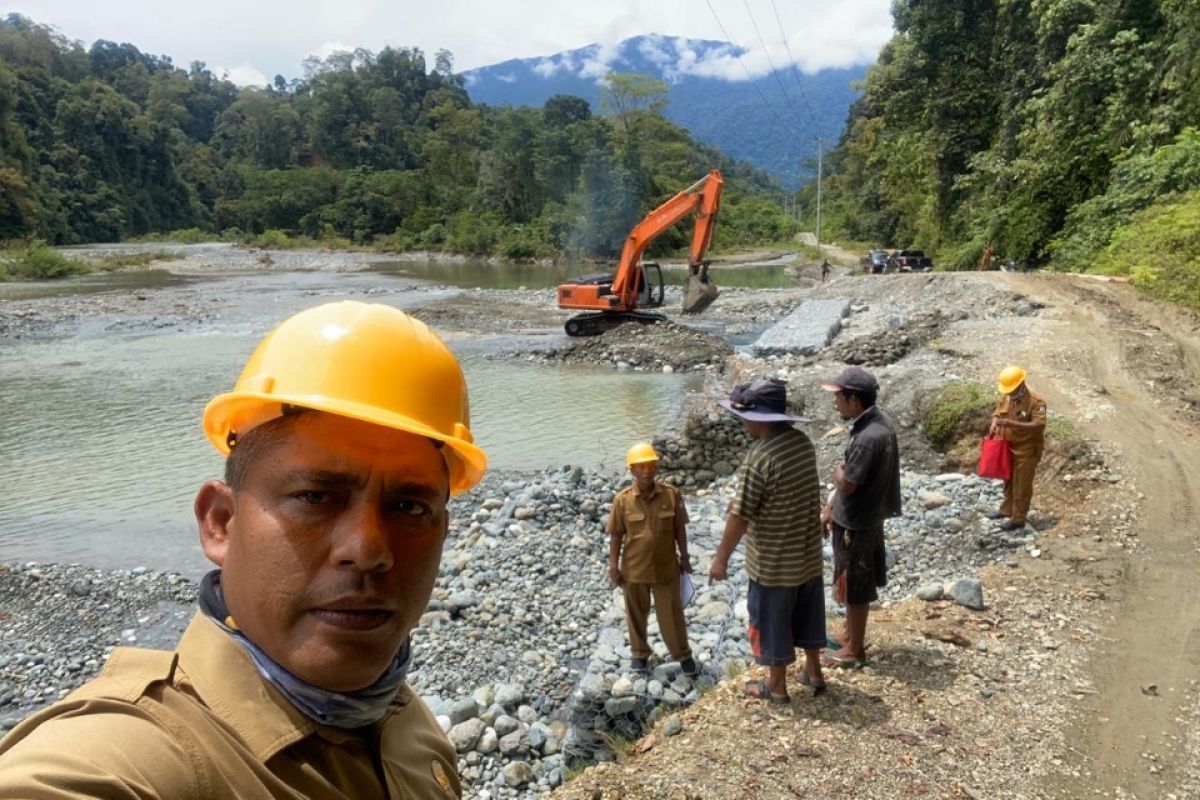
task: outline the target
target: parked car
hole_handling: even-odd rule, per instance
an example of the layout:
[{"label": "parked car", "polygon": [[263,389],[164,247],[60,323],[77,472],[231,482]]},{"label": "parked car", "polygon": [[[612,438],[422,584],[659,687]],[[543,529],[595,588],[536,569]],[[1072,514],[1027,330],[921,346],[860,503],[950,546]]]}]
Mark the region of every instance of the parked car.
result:
[{"label": "parked car", "polygon": [[889,253],[885,250],[871,250],[868,254],[865,265],[871,274],[881,274],[887,271],[889,260]]},{"label": "parked car", "polygon": [[895,270],[901,272],[930,271],[933,267],[933,258],[927,257],[921,250],[901,250],[896,251],[892,258]]}]

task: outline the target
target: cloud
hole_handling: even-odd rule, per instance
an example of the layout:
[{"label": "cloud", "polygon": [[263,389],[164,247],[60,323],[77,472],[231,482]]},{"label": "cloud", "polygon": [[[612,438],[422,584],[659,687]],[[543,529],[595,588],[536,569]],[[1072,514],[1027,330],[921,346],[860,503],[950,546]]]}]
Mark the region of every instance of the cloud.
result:
[{"label": "cloud", "polygon": [[506,83],[515,83],[517,79],[516,75],[512,73],[507,73],[502,75],[497,75],[496,78],[500,81]]},{"label": "cloud", "polygon": [[578,69],[578,75],[582,78],[594,78],[598,82],[612,69],[611,64],[620,54],[619,42],[600,44],[590,47]]},{"label": "cloud", "polygon": [[[40,23],[58,26],[65,35],[89,45],[98,39],[133,43],[144,52],[167,55],[182,66],[196,60],[216,64],[248,66],[266,75],[298,76],[307,54],[321,56],[362,48],[376,52],[387,46],[422,49],[429,63],[440,48],[453,52],[458,70],[467,70],[512,59],[539,59],[539,75],[563,68],[595,78],[607,73],[620,42],[639,35],[657,34],[646,57],[661,58],[664,75],[704,74],[739,80],[769,72],[768,58],[777,70],[793,60],[803,72],[872,62],[891,33],[890,0],[794,0],[769,4],[762,1],[710,0],[711,6],[691,0],[608,0],[604,3],[567,5],[549,0],[452,0],[443,4],[394,3],[383,0],[256,0],[155,1],[149,14],[144,0],[19,0],[20,11]],[[718,55],[685,44],[690,40],[728,41],[743,53],[741,64],[731,51]],[[568,63],[551,60],[555,53],[596,46],[587,58]]]},{"label": "cloud", "polygon": [[355,46],[346,44],[340,41],[328,41],[321,44],[315,52],[309,53],[323,59],[325,59],[336,53],[343,52],[353,52],[356,48]]},{"label": "cloud", "polygon": [[213,66],[211,69],[214,74],[223,77],[240,87],[254,86],[259,87],[267,86],[270,82],[261,71],[247,63],[244,63],[233,67]]},{"label": "cloud", "polygon": [[543,78],[550,78],[560,71],[564,69],[564,63],[562,59],[552,58],[538,59],[532,66],[533,72]]}]

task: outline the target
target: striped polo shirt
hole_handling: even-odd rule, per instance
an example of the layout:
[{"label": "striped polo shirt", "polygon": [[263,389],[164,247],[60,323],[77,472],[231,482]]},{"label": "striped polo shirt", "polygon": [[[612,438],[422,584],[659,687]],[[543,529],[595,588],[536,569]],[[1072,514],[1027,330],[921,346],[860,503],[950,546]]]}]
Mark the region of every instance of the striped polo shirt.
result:
[{"label": "striped polo shirt", "polygon": [[815,447],[807,435],[798,429],[788,428],[771,432],[766,438],[755,441],[748,452],[739,472],[736,492],[730,507],[731,512],[748,521],[746,568],[751,579],[764,586],[798,586],[822,574],[822,537],[820,525],[820,496]]}]

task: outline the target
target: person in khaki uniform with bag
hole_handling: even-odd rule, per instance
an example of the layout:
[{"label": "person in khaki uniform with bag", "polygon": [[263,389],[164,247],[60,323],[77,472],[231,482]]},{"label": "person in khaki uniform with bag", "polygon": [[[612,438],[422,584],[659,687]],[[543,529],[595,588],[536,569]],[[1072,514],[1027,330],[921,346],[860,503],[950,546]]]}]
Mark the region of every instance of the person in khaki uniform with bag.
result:
[{"label": "person in khaki uniform with bag", "polygon": [[198,611],[173,653],[118,647],[98,678],[14,728],[0,743],[0,798],[161,798],[206,800],[288,798],[459,798],[456,753],[429,710],[404,681],[411,659],[410,635],[430,598],[448,528],[447,499],[474,486],[486,469],[486,454],[471,442],[467,389],[456,358],[424,324],[389,306],[340,301],[298,313],[269,333],[249,360],[232,391],[213,398],[202,418],[208,439],[226,458],[224,479],[203,483],[193,503],[204,553],[218,567],[201,581]]},{"label": "person in khaki uniform with bag", "polygon": [[1008,441],[1011,455],[1011,478],[1004,483],[1004,496],[1000,509],[989,516],[994,519],[1003,519],[999,526],[1003,530],[1012,530],[1024,527],[1031,502],[1035,472],[1043,453],[1047,409],[1045,401],[1027,388],[1025,370],[1017,366],[1007,366],[998,377],[998,388],[1002,396],[993,414],[988,436],[998,436]]},{"label": "person in khaki uniform with bag", "polygon": [[625,460],[635,481],[616,495],[607,525],[610,541],[609,572],[612,584],[622,587],[631,649],[631,668],[636,671],[647,670],[652,652],[647,636],[647,622],[652,599],[661,635],[671,655],[687,677],[696,677],[699,671],[689,646],[680,590],[681,573],[692,573],[687,547],[686,526],[688,518],[681,494],[675,487],[656,481],[658,456],[650,444],[640,442],[629,449]]}]

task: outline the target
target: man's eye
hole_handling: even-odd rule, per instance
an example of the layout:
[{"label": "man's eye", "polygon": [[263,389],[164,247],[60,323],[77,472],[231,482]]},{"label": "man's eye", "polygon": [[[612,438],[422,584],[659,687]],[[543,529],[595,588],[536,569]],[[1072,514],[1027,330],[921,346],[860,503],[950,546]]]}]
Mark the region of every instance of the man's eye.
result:
[{"label": "man's eye", "polygon": [[330,501],[332,497],[331,493],[326,491],[312,490],[297,492],[295,496],[303,502],[316,505],[326,503]]},{"label": "man's eye", "polygon": [[426,516],[432,513],[430,506],[422,502],[408,498],[405,498],[396,500],[389,504],[389,510],[398,513],[413,516]]}]

